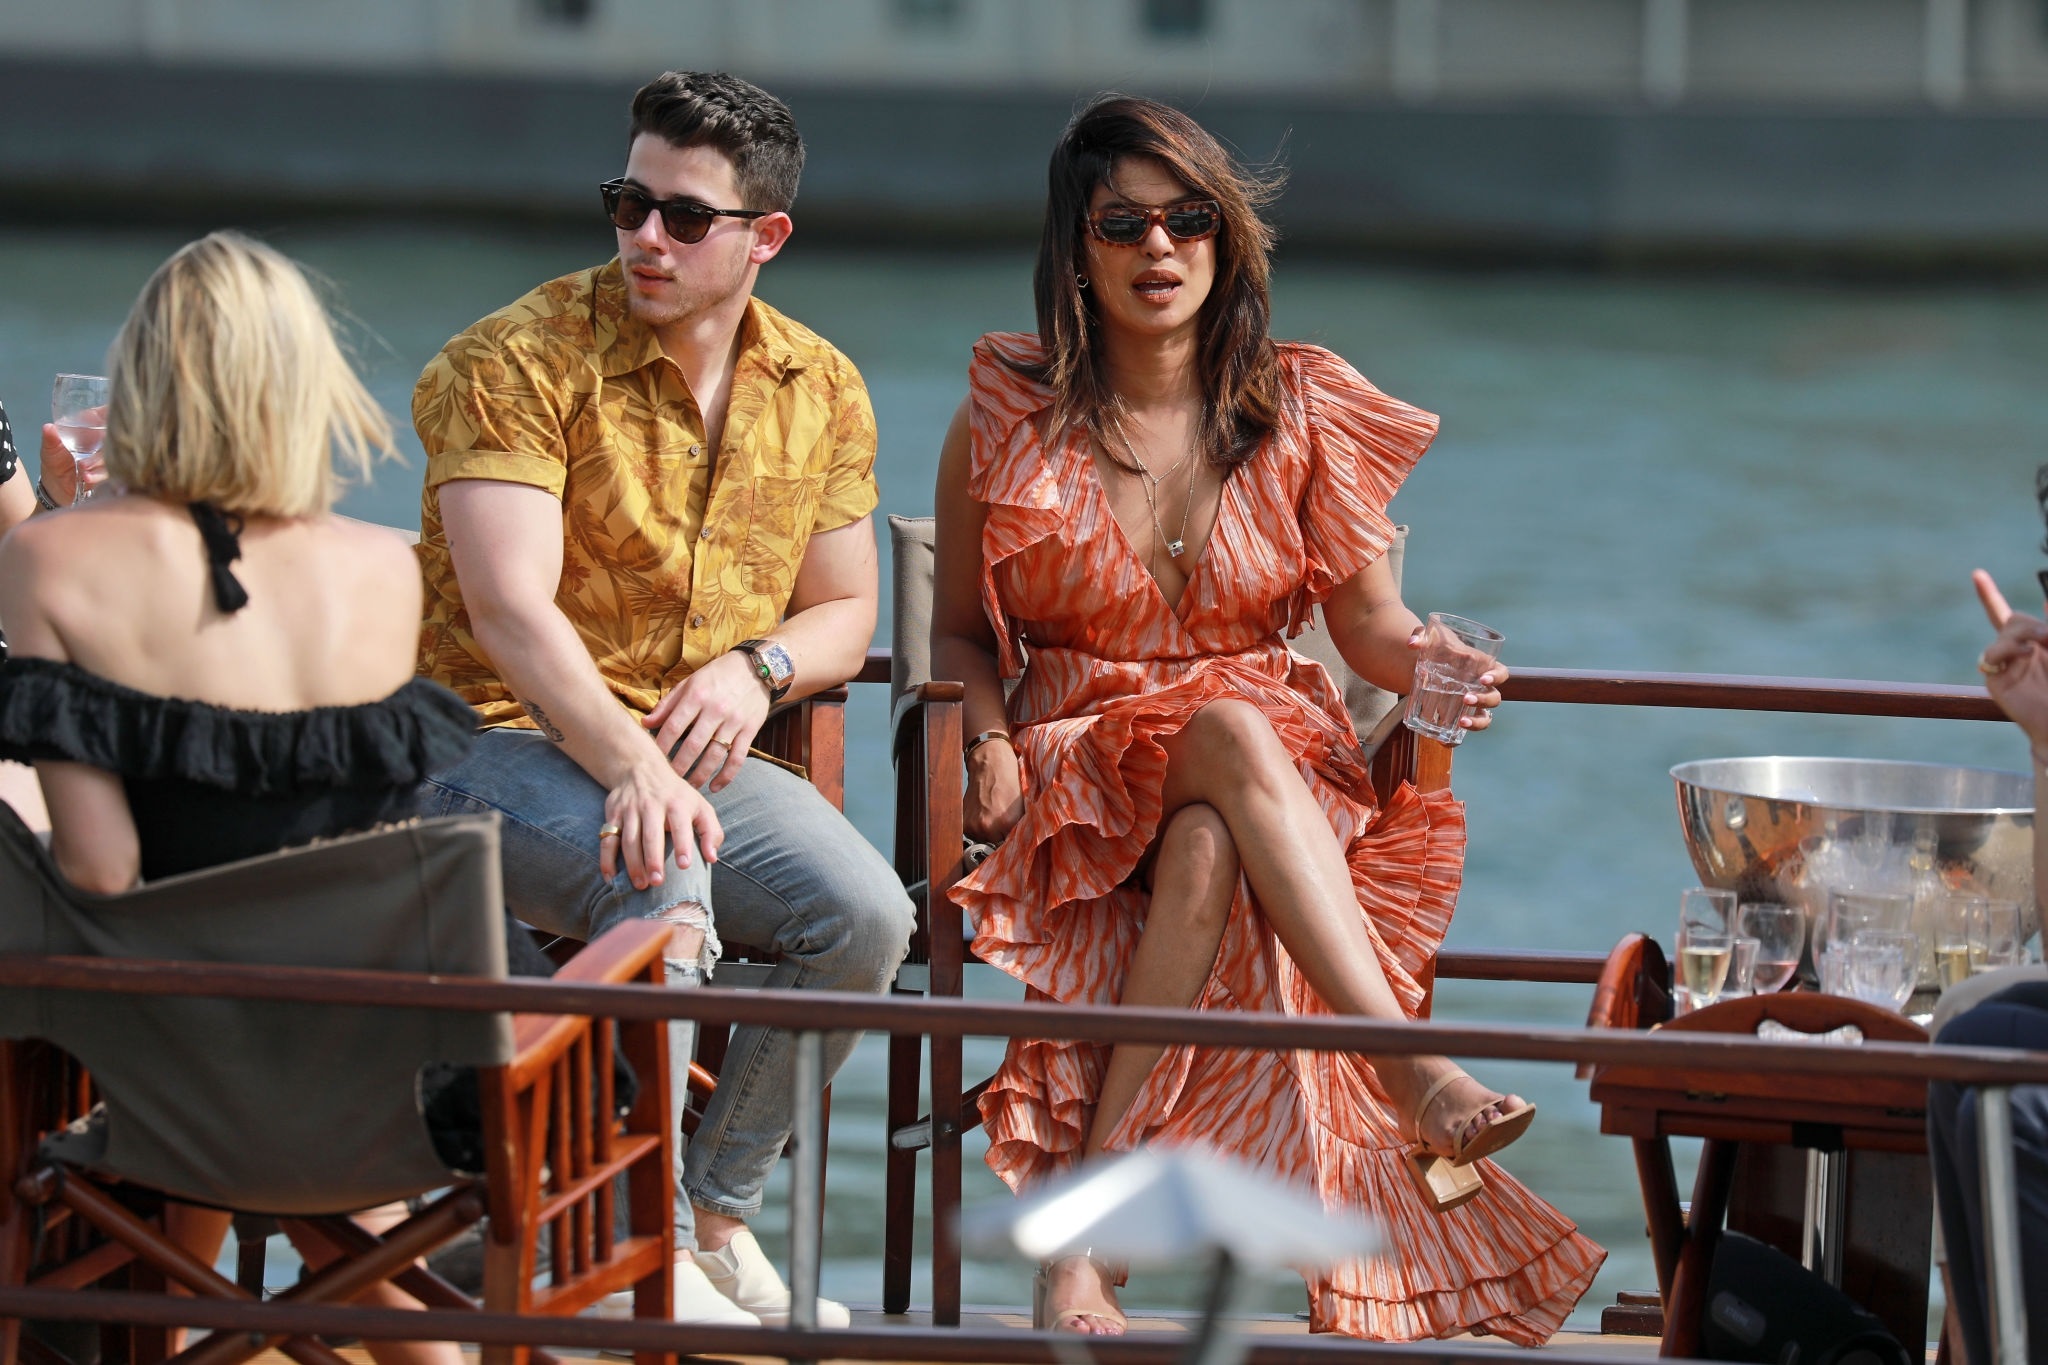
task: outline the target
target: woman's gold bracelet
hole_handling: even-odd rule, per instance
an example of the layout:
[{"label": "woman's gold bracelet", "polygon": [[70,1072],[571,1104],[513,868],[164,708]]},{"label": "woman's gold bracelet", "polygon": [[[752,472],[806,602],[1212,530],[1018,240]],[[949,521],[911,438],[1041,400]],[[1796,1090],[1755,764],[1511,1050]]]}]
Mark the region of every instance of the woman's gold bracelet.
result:
[{"label": "woman's gold bracelet", "polygon": [[970,758],[979,747],[987,743],[998,740],[1014,744],[1011,735],[1006,730],[992,729],[979,733],[968,739],[963,747],[963,760]]}]

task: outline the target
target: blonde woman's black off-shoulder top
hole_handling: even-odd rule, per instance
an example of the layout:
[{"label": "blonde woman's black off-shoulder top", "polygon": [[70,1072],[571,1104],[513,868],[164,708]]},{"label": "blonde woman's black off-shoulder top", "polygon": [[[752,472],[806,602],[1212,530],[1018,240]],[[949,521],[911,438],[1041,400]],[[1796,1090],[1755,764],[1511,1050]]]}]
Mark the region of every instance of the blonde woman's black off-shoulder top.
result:
[{"label": "blonde woman's black off-shoulder top", "polygon": [[357,705],[272,713],[240,710],[135,691],[68,663],[20,657],[0,665],[0,759],[76,761],[121,777],[141,842],[141,876],[151,881],[411,816],[420,780],[462,756],[473,736],[474,712],[453,693],[417,678],[382,700]]},{"label": "blonde woman's black off-shoulder top", "polygon": [[[461,758],[474,736],[475,712],[451,691],[424,679],[412,679],[384,699],[360,704],[280,712],[243,710],[138,691],[72,664],[37,658],[0,661],[0,760],[76,762],[104,770],[121,778],[140,839],[141,876],[155,880],[409,817],[416,809],[416,789],[425,776]],[[240,554],[240,519],[202,502],[189,507],[206,547],[212,596],[221,612],[237,611],[249,600],[231,567]]]}]

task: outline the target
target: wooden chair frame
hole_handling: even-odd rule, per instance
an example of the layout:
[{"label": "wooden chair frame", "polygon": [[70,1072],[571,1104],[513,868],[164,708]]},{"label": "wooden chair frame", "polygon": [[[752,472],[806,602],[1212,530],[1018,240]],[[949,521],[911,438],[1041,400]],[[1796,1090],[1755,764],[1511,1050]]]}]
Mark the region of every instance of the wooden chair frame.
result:
[{"label": "wooden chair frame", "polygon": [[[1714,1252],[1724,1226],[1747,1233],[1798,1258],[1806,1174],[1804,1149],[1844,1153],[1844,1290],[1871,1306],[1904,1343],[1922,1339],[1926,1311],[1931,1182],[1925,1158],[1925,1082],[1856,1078],[1755,1076],[1610,1065],[1581,1068],[1602,1111],[1601,1131],[1632,1140],[1658,1279],[1661,1312],[1654,1322],[1667,1355],[1698,1356]],[[1873,1041],[1925,1043],[1926,1033],[1900,1016],[1857,1001],[1800,991],[1734,999],[1677,1019],[1671,1018],[1670,969],[1658,944],[1631,934],[1610,954],[1588,1027],[1652,1028],[1707,1037],[1715,1033],[1750,1034],[1765,1017],[1810,1034],[1853,1022]],[[1674,1135],[1705,1139],[1689,1210],[1681,1205],[1669,1144]]]},{"label": "wooden chair frame", "polygon": [[[484,1310],[570,1316],[614,1291],[632,1288],[638,1317],[672,1317],[672,1142],[668,1134],[667,1028],[658,1021],[621,1023],[617,1043],[642,1080],[638,1097],[623,1122],[613,1120],[613,1029],[608,1021],[569,1016],[517,1015],[513,1020],[515,1055],[507,1065],[478,1069],[487,1170],[481,1179],[459,1182],[423,1210],[379,1237],[344,1216],[282,1220],[286,1226],[321,1239],[342,1258],[274,1299],[287,1304],[337,1303],[387,1279],[434,1308],[474,1309],[479,1305],[415,1261],[486,1215]],[[36,1145],[51,1128],[82,1112],[88,1096],[81,1071],[48,1044],[0,1043],[0,1169],[9,1185],[0,1195],[0,1284],[78,1290],[125,1271],[133,1288],[151,1291],[173,1280],[198,1297],[254,1300],[261,1292],[227,1281],[164,1237],[160,1211],[137,1213],[130,1190],[102,1188],[86,1174],[41,1158]],[[667,930],[653,923],[632,922],[610,930],[565,965],[555,979],[565,983],[660,983]],[[174,1357],[183,1365],[236,1365],[273,1346],[305,1365],[343,1365],[334,1351],[312,1338],[217,1333]],[[154,1360],[167,1356],[168,1334],[161,1328],[116,1333],[107,1359]],[[17,1321],[0,1320],[0,1365],[49,1355],[23,1339]],[[486,1365],[521,1365],[554,1359],[535,1347],[485,1346]],[[618,1177],[626,1182],[627,1234],[616,1235]],[[663,1356],[636,1355],[637,1365],[661,1365]]]}]

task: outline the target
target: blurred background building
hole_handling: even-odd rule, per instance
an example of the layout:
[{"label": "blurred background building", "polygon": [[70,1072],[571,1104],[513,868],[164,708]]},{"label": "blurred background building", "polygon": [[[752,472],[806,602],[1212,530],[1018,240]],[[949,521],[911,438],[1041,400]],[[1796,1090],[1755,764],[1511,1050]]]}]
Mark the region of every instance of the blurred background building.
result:
[{"label": "blurred background building", "polygon": [[593,181],[615,172],[624,94],[661,67],[718,67],[745,74],[789,97],[814,149],[802,204],[807,229],[844,239],[1018,239],[1031,234],[1046,146],[1077,99],[1109,87],[1164,95],[1190,105],[1255,161],[1280,153],[1293,174],[1282,223],[1294,243],[1485,256],[1773,256],[1893,265],[2048,258],[2048,0],[348,0],[0,0],[0,211],[16,218],[72,214],[77,177],[142,197],[133,212],[178,215],[246,200],[270,209],[585,214]]}]

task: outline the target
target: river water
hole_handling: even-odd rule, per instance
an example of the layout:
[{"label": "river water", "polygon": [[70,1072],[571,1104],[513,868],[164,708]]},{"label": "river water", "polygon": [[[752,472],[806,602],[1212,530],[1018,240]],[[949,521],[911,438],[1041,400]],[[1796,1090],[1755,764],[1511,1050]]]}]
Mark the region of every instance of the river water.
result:
[{"label": "river water", "polygon": [[[1283,259],[1275,276],[1275,333],[1331,345],[1387,391],[1443,414],[1443,433],[1395,503],[1396,518],[1413,525],[1405,597],[1417,610],[1452,609],[1503,629],[1510,663],[1963,682],[1988,632],[1966,582],[1971,567],[1988,566],[2020,602],[2042,557],[2030,483],[2048,445],[2048,289],[2012,286],[1843,287],[1720,279],[1661,281],[1569,274],[1447,275]],[[1457,757],[1455,786],[1469,806],[1472,851],[1451,945],[1604,950],[1632,928],[1669,940],[1678,891],[1693,880],[1677,831],[1668,767],[1689,758],[1774,753],[1869,756],[2025,768],[2025,745],[2004,725],[1515,705]],[[882,510],[929,514],[934,457],[978,333],[1030,326],[1029,255],[844,255],[803,251],[802,238],[763,278],[761,294],[836,342],[865,372],[880,423]],[[405,420],[413,378],[447,336],[544,279],[601,260],[609,237],[511,228],[494,236],[428,227],[293,228],[270,239],[330,277],[372,389],[397,420],[409,460],[347,498],[348,513],[415,526],[421,459]],[[0,233],[0,393],[20,429],[40,420],[54,371],[95,371],[135,290],[179,238],[150,232]],[[1613,1255],[1574,1325],[1591,1327],[1616,1290],[1654,1287],[1628,1146],[1602,1136],[1583,1087],[1565,1067],[1472,1062],[1477,1075],[1538,1100],[1543,1114],[1501,1163],[1572,1216]],[[857,1304],[879,1300],[882,1047],[869,1039],[834,1089],[825,1290]],[[864,833],[887,849],[890,794],[882,689],[857,688],[850,712],[848,807]],[[1584,1021],[1583,988],[1445,983],[1440,1017],[1566,1025]],[[968,1303],[1028,1303],[1027,1269],[995,1262],[968,1267]],[[1187,1284],[1153,1276],[1134,1282],[1134,1304],[1185,1303]],[[1007,1197],[971,1157],[969,1201]],[[1299,1283],[1275,1283],[1270,1306],[1299,1307]],[[781,1196],[772,1193],[763,1236],[782,1235]],[[984,1043],[970,1048],[970,1066],[998,1055]]]}]

